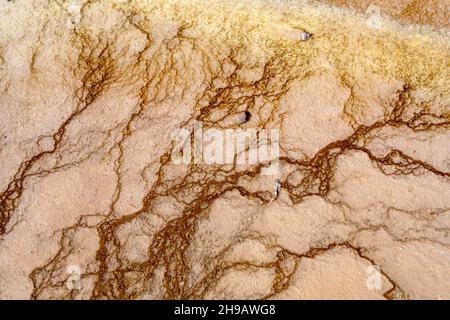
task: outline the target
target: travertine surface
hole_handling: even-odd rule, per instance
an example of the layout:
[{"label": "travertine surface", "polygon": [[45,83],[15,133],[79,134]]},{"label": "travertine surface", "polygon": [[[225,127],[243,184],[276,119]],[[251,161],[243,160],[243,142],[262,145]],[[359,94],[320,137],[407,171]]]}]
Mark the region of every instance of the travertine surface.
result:
[{"label": "travertine surface", "polygon": [[[397,7],[374,1],[384,14],[375,21],[363,13],[370,2],[360,0],[353,11],[305,1],[159,0],[145,1],[81,0],[77,1],[17,0],[0,2],[0,299],[51,299],[450,299],[450,125],[449,64],[448,1],[431,1],[424,16],[419,1],[398,1]],[[194,163],[178,164],[173,161],[175,131],[201,122],[205,129],[279,129],[279,172],[273,175],[261,175],[268,162],[244,165]],[[241,125],[234,120],[245,109],[251,113],[249,121]],[[273,197],[276,178],[282,184],[278,197]],[[298,40],[305,30],[313,35],[307,42]]]}]

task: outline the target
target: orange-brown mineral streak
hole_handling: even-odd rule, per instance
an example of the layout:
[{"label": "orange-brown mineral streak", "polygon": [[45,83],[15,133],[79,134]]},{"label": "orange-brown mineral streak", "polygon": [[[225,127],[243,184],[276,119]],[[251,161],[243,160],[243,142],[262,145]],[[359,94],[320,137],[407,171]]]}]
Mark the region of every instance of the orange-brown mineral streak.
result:
[{"label": "orange-brown mineral streak", "polygon": [[[373,25],[364,14],[368,1],[352,6],[360,13],[338,9],[314,2],[162,0],[148,1],[91,0],[63,1],[32,0],[4,2],[0,5],[0,212],[0,298],[65,299],[302,299],[314,298],[391,299],[450,298],[450,215],[450,123],[448,15],[440,2],[403,1],[393,8],[381,1],[372,1],[384,14],[380,24]],[[181,128],[191,128],[200,122],[204,130],[278,129],[280,133],[279,173],[262,175],[269,162],[245,165],[234,164],[174,163],[171,158],[174,153],[174,133]],[[69,270],[80,270],[78,286],[68,286]],[[245,112],[251,114],[247,122],[235,120]],[[303,31],[313,36],[300,42]],[[280,182],[280,191],[273,192],[276,179]],[[344,6],[343,1],[319,1]],[[380,282],[373,282],[373,269]]]}]

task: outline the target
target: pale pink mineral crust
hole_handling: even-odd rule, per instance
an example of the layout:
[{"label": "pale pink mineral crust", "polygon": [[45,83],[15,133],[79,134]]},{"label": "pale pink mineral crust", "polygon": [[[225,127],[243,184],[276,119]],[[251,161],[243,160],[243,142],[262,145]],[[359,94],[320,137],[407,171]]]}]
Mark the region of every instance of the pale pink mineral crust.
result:
[{"label": "pale pink mineral crust", "polygon": [[[355,11],[300,0],[297,5],[256,1],[210,0],[62,1],[0,1],[0,299],[59,299],[450,299],[450,108],[448,64],[450,55],[448,33],[443,31],[441,1],[429,1],[426,10],[415,1],[394,1],[391,6],[381,1],[359,1]],[[382,10],[375,26],[364,12],[371,3]],[[306,29],[313,36],[307,41],[299,41]],[[244,149],[233,148],[241,141]]]}]

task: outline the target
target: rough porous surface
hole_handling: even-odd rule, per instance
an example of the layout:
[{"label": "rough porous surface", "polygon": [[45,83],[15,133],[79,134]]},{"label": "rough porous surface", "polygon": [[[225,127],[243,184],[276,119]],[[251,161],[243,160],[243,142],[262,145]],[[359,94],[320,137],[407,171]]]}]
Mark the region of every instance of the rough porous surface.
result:
[{"label": "rough porous surface", "polygon": [[[14,0],[0,2],[0,299],[450,299],[450,126],[448,1],[442,1],[346,2],[195,0],[110,1]],[[246,165],[193,163],[178,164],[173,161],[174,132],[201,122],[204,129],[279,129],[279,173],[263,176],[267,162]],[[245,110],[252,115],[245,121],[235,121]],[[363,14],[371,3],[382,11]],[[280,179],[278,197],[272,196],[276,179]],[[313,36],[301,42],[304,31]]]}]

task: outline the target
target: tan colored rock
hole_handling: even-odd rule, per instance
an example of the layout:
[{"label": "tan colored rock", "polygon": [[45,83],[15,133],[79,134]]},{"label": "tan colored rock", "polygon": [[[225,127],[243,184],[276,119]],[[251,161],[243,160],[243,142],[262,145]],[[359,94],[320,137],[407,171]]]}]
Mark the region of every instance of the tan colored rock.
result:
[{"label": "tan colored rock", "polygon": [[[291,2],[216,0],[94,1],[66,2],[33,0],[0,3],[0,297],[6,299],[449,299],[450,229],[450,121],[448,20],[442,2],[432,1],[422,7],[419,1],[371,2],[382,10],[375,23],[364,14],[369,1],[345,4],[341,1]],[[299,41],[303,32],[312,33],[308,41]],[[242,116],[246,111],[252,115],[248,122]],[[219,154],[232,161],[219,162]],[[323,2],[337,4],[340,8],[326,6]]]}]

